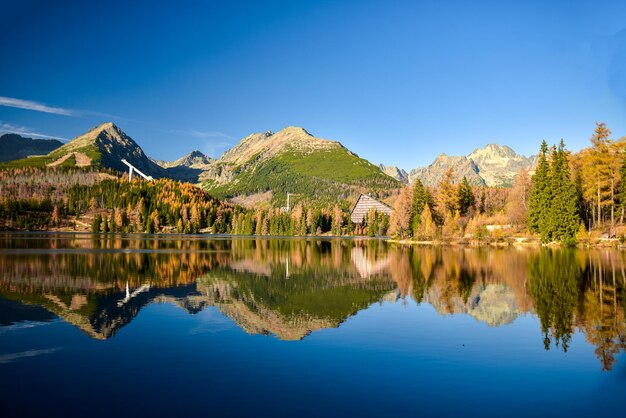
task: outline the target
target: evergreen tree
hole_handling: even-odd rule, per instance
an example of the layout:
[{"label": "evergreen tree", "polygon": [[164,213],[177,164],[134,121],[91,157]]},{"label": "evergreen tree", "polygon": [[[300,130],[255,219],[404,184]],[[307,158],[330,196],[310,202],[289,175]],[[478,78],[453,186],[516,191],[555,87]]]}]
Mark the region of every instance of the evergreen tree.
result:
[{"label": "evergreen tree", "polygon": [[538,163],[535,173],[532,177],[531,184],[531,189],[529,202],[528,221],[529,229],[533,232],[540,232],[541,226],[545,221],[549,207],[550,196],[549,171],[549,165],[547,159],[548,146],[544,139],[541,144]]},{"label": "evergreen tree", "polygon": [[413,186],[412,202],[411,213],[412,218],[411,221],[412,235],[417,236],[418,229],[421,223],[421,215],[427,202],[428,196],[427,192],[422,183],[420,179],[416,179],[416,180]]},{"label": "evergreen tree", "polygon": [[541,232],[543,238],[564,242],[572,242],[579,228],[580,221],[576,187],[570,177],[570,170],[568,157],[563,140],[561,140],[558,149],[553,150],[553,154],[550,181],[550,186],[552,193],[546,224],[546,230]]},{"label": "evergreen tree", "polygon": [[102,217],[100,214],[96,214],[98,215],[95,215],[91,225],[91,231],[94,233],[100,232],[100,229],[102,221]]},{"label": "evergreen tree", "polygon": [[472,189],[465,175],[458,189],[458,205],[460,213],[462,216],[466,215],[469,209],[474,205],[475,201],[475,197],[473,193]]}]

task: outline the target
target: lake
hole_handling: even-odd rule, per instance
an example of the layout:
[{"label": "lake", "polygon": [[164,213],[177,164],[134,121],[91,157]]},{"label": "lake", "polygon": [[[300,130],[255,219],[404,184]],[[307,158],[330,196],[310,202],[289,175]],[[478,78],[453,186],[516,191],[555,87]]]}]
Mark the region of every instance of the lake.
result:
[{"label": "lake", "polygon": [[24,233],[0,233],[0,417],[46,416],[204,416],[237,417],[265,416],[332,417],[437,416],[444,417],[561,416],[622,415],[626,385],[626,321],[626,253],[612,249],[466,248],[401,247],[378,240],[324,239],[263,239],[193,236],[139,236]]}]

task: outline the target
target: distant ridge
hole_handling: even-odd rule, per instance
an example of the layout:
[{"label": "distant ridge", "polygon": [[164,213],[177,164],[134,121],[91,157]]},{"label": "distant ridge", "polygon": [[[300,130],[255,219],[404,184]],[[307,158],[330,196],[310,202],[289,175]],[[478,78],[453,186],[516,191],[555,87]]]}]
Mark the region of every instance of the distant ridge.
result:
[{"label": "distant ridge", "polygon": [[213,162],[214,160],[198,150],[195,150],[178,159],[170,162],[158,160],[151,160],[163,168],[182,167],[180,166],[195,168],[205,168]]},{"label": "distant ridge", "polygon": [[55,139],[35,139],[24,137],[18,134],[12,133],[8,133],[0,136],[0,162],[4,162],[14,160],[26,158],[33,155],[43,155],[47,154],[63,145],[63,143]]},{"label": "distant ridge", "polygon": [[455,181],[459,181],[465,176],[472,185],[478,186],[501,187],[510,187],[514,182],[520,170],[529,170],[533,168],[537,160],[536,156],[527,157],[516,153],[511,147],[495,144],[489,144],[482,148],[477,148],[467,156],[449,156],[441,153],[430,165],[411,170],[409,174],[409,182],[413,183],[416,179],[420,179],[424,185],[434,187],[443,179],[448,169],[453,169]]},{"label": "distant ridge", "polygon": [[387,166],[380,164],[379,166],[382,171],[389,176],[405,184],[409,184],[409,175],[404,169],[400,169],[396,166]]},{"label": "distant ridge", "polygon": [[155,163],[166,170],[166,176],[179,180],[195,183],[199,182],[199,176],[205,171],[210,169],[210,165],[215,161],[196,149],[188,154],[174,161],[168,162],[164,161],[152,160]]}]

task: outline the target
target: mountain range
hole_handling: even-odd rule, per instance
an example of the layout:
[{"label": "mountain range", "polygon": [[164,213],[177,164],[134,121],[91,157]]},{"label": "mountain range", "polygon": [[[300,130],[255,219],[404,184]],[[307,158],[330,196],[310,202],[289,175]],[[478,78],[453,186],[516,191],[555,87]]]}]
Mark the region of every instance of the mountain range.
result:
[{"label": "mountain range", "polygon": [[334,202],[338,199],[353,199],[361,193],[368,193],[384,199],[394,194],[401,185],[413,183],[418,177],[426,186],[436,186],[444,177],[447,170],[453,169],[456,181],[466,176],[471,184],[478,186],[510,186],[520,170],[533,168],[537,158],[517,154],[510,147],[493,144],[475,150],[467,156],[439,155],[432,164],[407,172],[395,166],[374,165],[343,146],[340,142],[316,137],[300,127],[287,127],[275,133],[270,131],[248,135],[217,159],[213,159],[196,150],[174,161],[162,161],[149,158],[137,143],[113,123],[107,122],[93,128],[65,144],[51,140],[34,140],[11,133],[0,137],[1,160],[13,160],[2,164],[6,167],[32,166],[91,167],[126,171],[127,167],[120,160],[125,159],[146,174],[156,178],[166,177],[196,183],[217,197],[234,199],[240,204],[266,202],[277,204],[284,202],[287,193],[313,200]]},{"label": "mountain range", "polygon": [[478,148],[466,156],[450,156],[442,153],[428,166],[416,168],[410,171],[408,177],[409,183],[413,183],[416,179],[420,179],[424,185],[434,187],[442,180],[449,169],[453,169],[455,181],[459,181],[465,176],[471,185],[477,186],[500,187],[511,187],[520,170],[532,170],[537,163],[537,156],[528,157],[518,154],[509,147],[496,144],[489,144],[482,148]]},{"label": "mountain range", "polygon": [[400,182],[381,172],[380,168],[363,159],[336,141],[315,137],[301,127],[288,127],[278,132],[255,133],[246,137],[212,164],[211,168],[200,175],[200,180],[204,188],[219,197],[252,196],[265,193],[272,193],[271,201],[283,201],[287,192],[302,196],[310,199],[334,202],[338,199],[356,198],[359,193],[372,193],[383,199],[401,186]]}]

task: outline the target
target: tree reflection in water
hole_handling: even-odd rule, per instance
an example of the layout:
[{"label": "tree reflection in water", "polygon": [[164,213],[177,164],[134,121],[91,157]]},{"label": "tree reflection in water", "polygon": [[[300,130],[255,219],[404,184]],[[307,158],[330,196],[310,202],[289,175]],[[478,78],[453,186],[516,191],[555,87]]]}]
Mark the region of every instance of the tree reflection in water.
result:
[{"label": "tree reflection in water", "polygon": [[[626,342],[624,313],[626,300],[624,254],[614,250],[448,248],[394,246],[378,240],[272,239],[206,239],[202,237],[167,237],[7,234],[0,236],[0,297],[11,302],[0,305],[11,320],[0,325],[5,326],[21,321],[15,302],[42,307],[78,327],[93,338],[109,339],[150,303],[174,303],[192,314],[214,305],[248,333],[272,334],[282,339],[300,339],[319,329],[337,327],[349,317],[376,302],[403,300],[430,304],[442,315],[466,314],[495,328],[512,322],[520,315],[528,313],[538,315],[544,346],[567,351],[573,334],[580,331],[594,347],[603,369],[610,370]],[[22,319],[32,320],[32,313]]]}]

